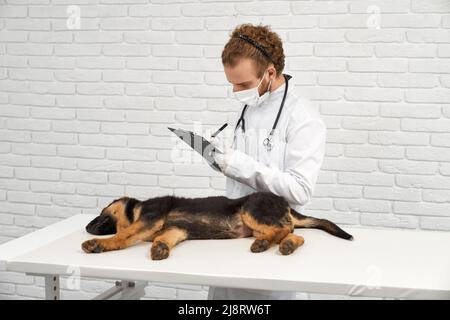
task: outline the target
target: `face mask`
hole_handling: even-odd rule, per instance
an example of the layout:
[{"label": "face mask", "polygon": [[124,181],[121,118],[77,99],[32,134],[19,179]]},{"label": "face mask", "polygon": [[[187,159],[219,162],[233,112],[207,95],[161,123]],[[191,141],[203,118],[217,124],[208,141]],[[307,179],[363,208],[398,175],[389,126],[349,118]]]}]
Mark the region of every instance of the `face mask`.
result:
[{"label": "face mask", "polygon": [[265,100],[266,100],[270,93],[270,88],[272,80],[270,81],[268,89],[262,96],[259,96],[259,87],[262,82],[263,78],[264,79],[264,75],[257,87],[245,90],[238,91],[233,93],[236,99],[245,104],[246,104],[250,106],[255,106],[260,104]]}]

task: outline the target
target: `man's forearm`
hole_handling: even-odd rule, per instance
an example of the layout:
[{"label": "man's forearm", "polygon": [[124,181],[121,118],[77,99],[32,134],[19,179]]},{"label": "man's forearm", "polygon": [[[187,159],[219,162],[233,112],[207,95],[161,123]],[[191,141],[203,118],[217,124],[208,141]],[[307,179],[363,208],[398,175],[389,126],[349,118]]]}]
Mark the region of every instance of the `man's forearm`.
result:
[{"label": "man's forearm", "polygon": [[224,174],[229,177],[239,182],[247,185],[259,191],[269,191],[284,198],[290,203],[304,205],[311,200],[311,189],[301,176],[296,176],[289,172],[283,172],[277,168],[269,167],[257,161],[241,151],[235,150],[232,155],[228,164],[224,169]]}]

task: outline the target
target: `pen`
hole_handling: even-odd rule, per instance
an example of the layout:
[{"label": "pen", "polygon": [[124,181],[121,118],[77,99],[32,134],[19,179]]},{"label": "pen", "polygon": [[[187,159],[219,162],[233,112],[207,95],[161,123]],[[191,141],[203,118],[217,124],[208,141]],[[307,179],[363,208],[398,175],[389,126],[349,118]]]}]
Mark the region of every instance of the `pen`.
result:
[{"label": "pen", "polygon": [[225,124],[221,126],[218,130],[211,135],[211,137],[214,137],[222,131],[228,124],[226,122]]}]

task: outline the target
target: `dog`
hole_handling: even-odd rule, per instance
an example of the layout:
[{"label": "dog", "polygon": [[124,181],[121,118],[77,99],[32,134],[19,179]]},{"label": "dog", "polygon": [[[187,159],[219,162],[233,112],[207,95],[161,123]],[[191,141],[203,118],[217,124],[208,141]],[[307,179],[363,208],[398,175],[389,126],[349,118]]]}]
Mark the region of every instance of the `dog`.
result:
[{"label": "dog", "polygon": [[160,260],[168,258],[171,250],[182,241],[190,239],[227,239],[244,238],[252,236],[256,238],[250,248],[251,252],[257,253],[265,251],[275,244],[279,244],[279,250],[283,256],[291,254],[305,242],[303,237],[293,233],[295,228],[314,228],[323,230],[342,239],[353,240],[353,236],[344,231],[331,221],[305,216],[290,208],[285,199],[270,192],[257,192],[235,199],[230,199],[223,196],[213,196],[201,198],[188,198],[173,196],[161,196],[142,201],[126,196],[115,200],[102,210],[101,214],[89,223],[86,227],[87,232],[94,235],[102,235],[115,234],[108,238],[95,238],[82,243],[82,250],[87,253],[98,253],[116,250],[124,249],[140,241],[152,241],[151,251],[151,260]]}]

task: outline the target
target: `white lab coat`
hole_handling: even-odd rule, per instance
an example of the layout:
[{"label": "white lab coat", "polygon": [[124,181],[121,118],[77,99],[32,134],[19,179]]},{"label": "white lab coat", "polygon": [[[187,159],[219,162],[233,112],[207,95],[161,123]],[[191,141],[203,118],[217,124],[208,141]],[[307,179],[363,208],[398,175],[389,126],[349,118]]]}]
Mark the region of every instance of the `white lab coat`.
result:
[{"label": "white lab coat", "polygon": [[[284,94],[285,84],[276,89],[263,103],[254,107],[247,107],[244,117],[246,133],[242,133],[241,124],[236,130],[235,135],[231,135],[243,108],[239,112],[233,125],[229,130],[228,139],[233,139],[232,148],[236,150],[232,155],[224,171],[226,178],[226,196],[230,198],[237,198],[258,191],[269,191],[285,198],[291,207],[302,213],[302,207],[309,202],[313,194],[325,152],[326,126],[316,110],[308,103],[300,98],[294,93],[292,80],[290,80],[284,107],[280,116],[274,136],[272,150],[267,151],[263,143],[273,125]],[[295,292],[245,289],[214,287],[210,287],[208,299],[295,299]]]}]

